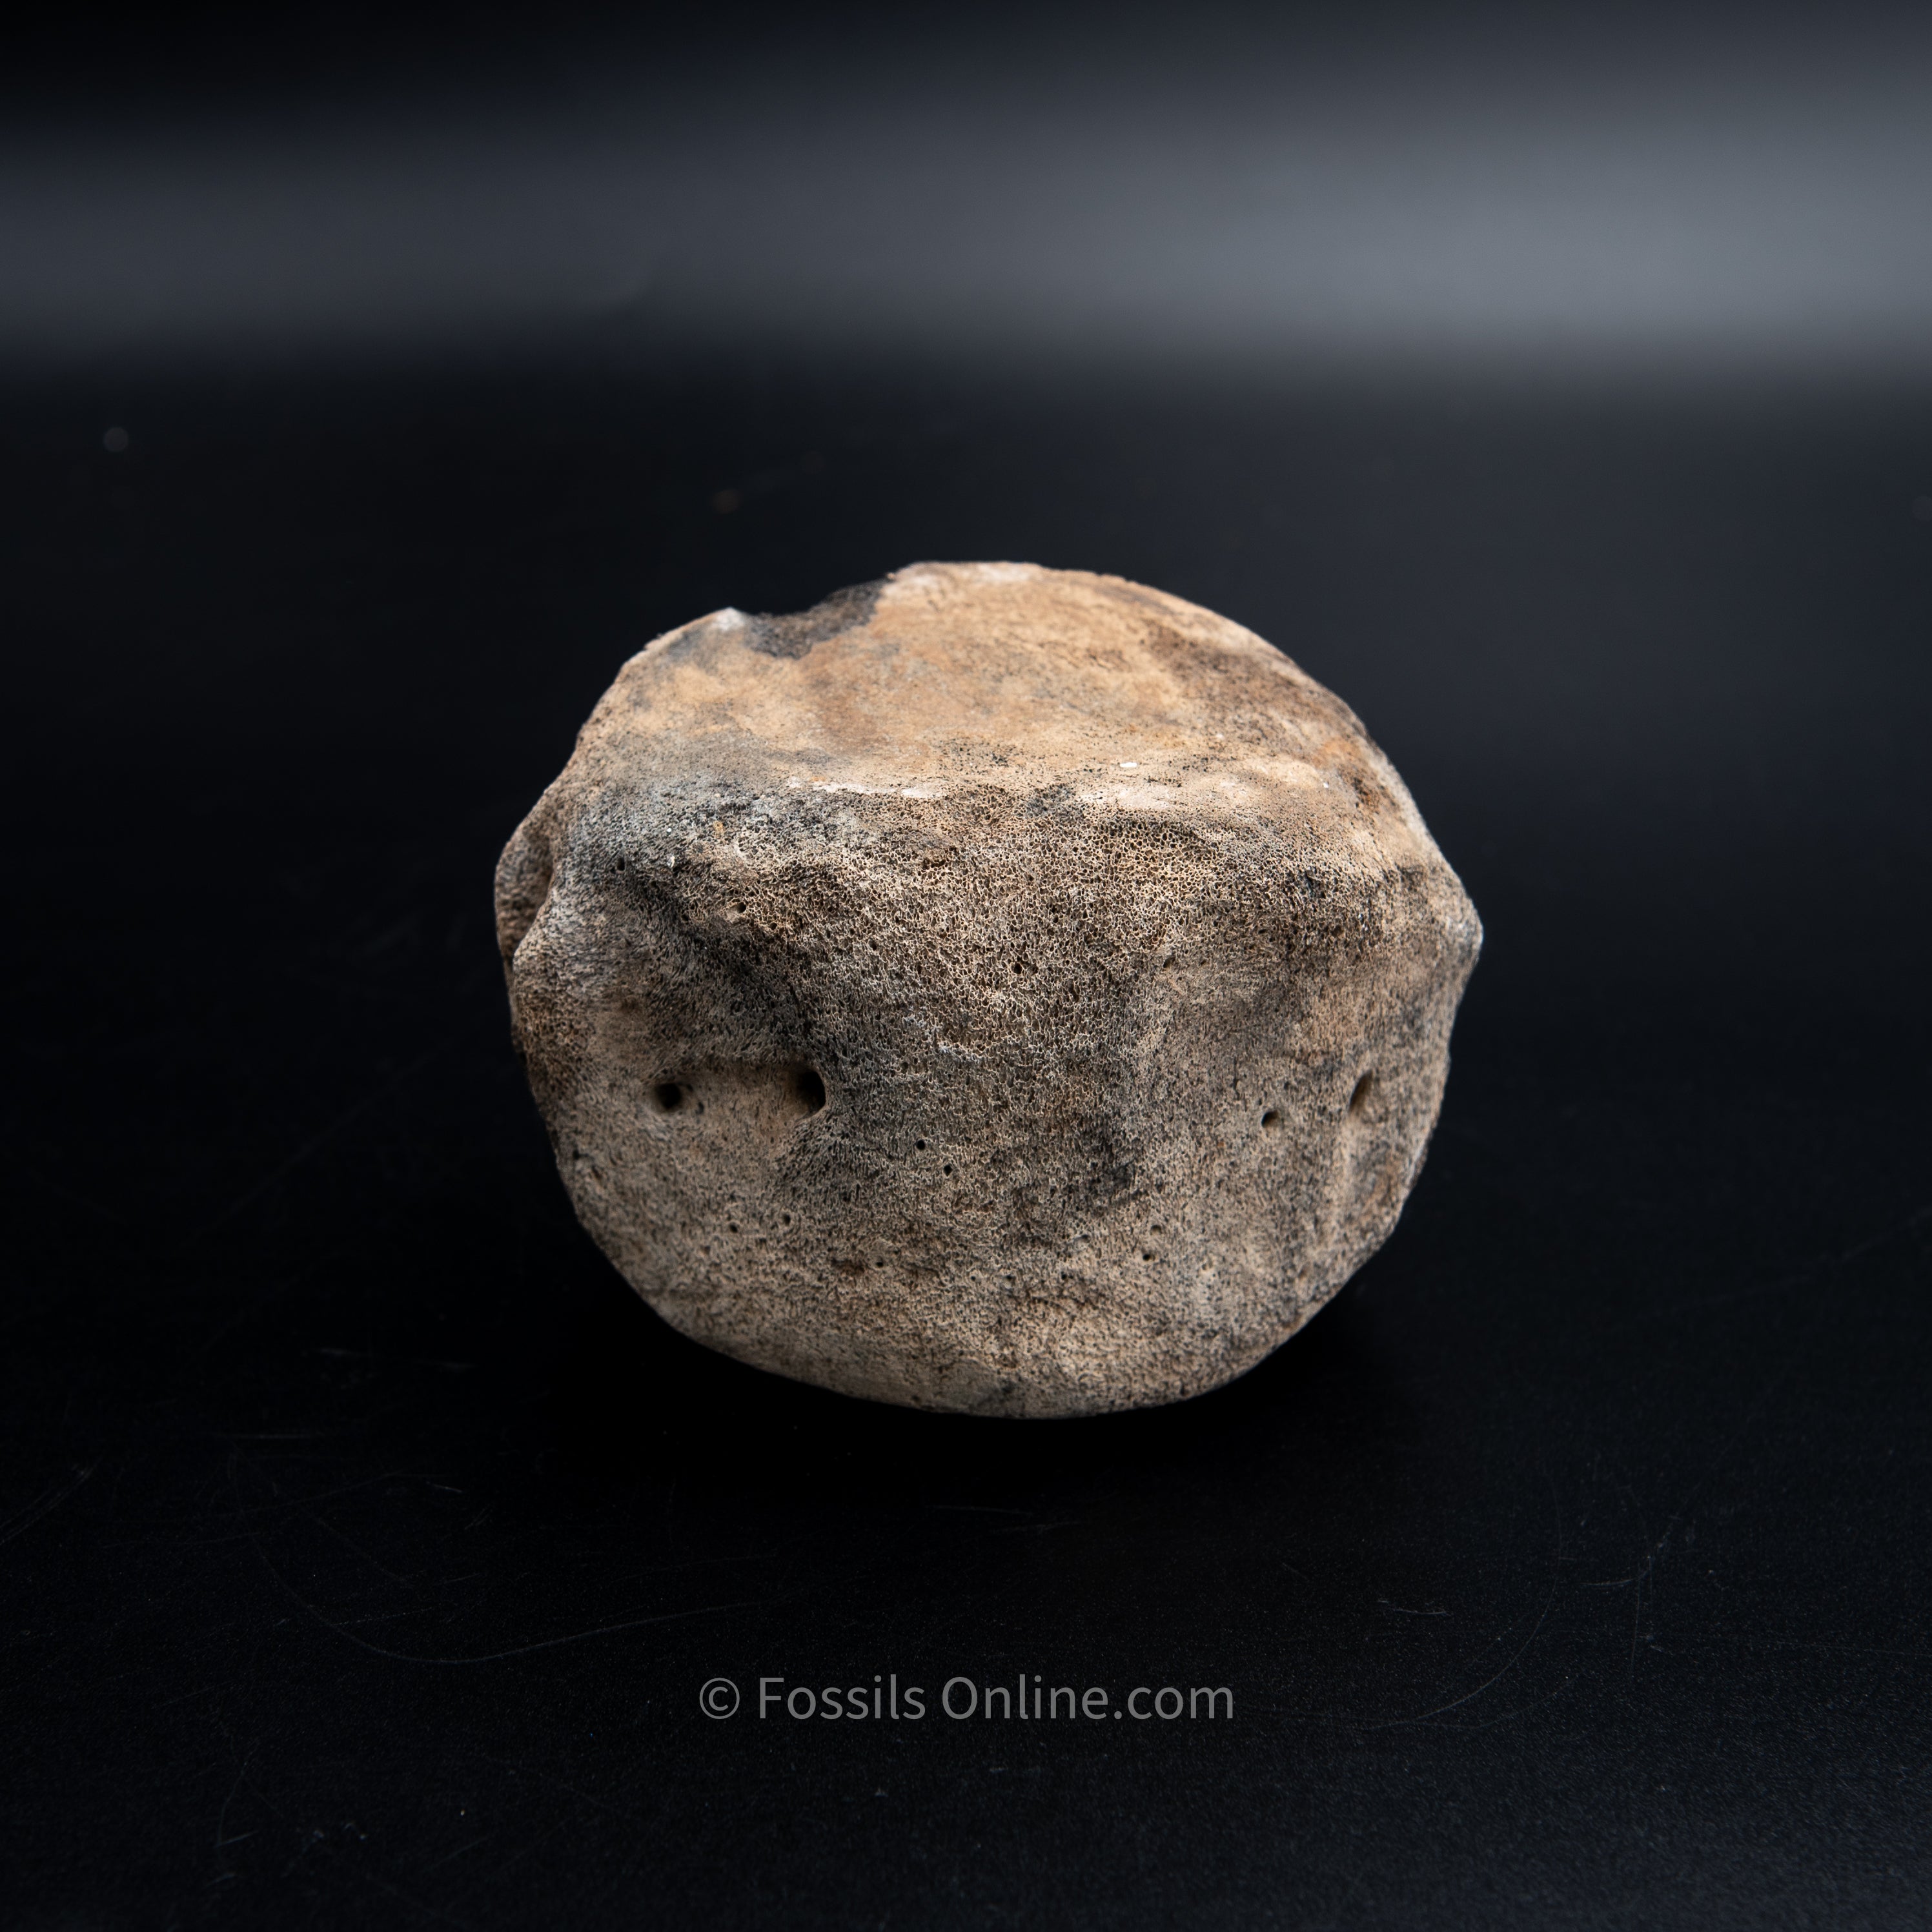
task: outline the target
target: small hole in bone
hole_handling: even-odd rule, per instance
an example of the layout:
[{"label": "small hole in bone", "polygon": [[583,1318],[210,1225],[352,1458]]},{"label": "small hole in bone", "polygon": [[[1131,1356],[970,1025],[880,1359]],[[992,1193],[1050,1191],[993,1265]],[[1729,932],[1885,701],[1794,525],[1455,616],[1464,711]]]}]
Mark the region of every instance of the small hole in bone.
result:
[{"label": "small hole in bone", "polygon": [[916,1140],[915,1144],[916,1149],[922,1151],[926,1150],[927,1144],[923,1138]]},{"label": "small hole in bone", "polygon": [[826,1106],[826,1090],[822,1078],[814,1069],[806,1066],[796,1069],[791,1077],[794,1095],[808,1114],[816,1113]]},{"label": "small hole in bone", "polygon": [[954,1168],[951,1163],[945,1163],[942,1170],[945,1174],[950,1175],[954,1172]]},{"label": "small hole in bone", "polygon": [[651,1090],[650,1101],[655,1112],[667,1114],[679,1112],[684,1106],[687,1096],[686,1089],[677,1082],[666,1081],[656,1083]]},{"label": "small hole in bone", "polygon": [[1269,1108],[1262,1114],[1260,1124],[1264,1130],[1273,1130],[1279,1127],[1281,1117],[1278,1109]]},{"label": "small hole in bone", "polygon": [[1358,1115],[1363,1111],[1372,1090],[1374,1077],[1372,1071],[1363,1074],[1356,1083],[1348,1103],[1348,1112],[1351,1115]]}]

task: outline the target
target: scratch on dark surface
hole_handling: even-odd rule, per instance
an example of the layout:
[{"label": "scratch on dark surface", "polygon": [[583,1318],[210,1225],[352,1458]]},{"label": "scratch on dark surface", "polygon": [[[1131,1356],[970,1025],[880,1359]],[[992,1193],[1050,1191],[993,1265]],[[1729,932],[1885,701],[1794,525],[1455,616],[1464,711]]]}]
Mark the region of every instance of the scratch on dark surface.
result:
[{"label": "scratch on dark surface", "polygon": [[346,1548],[388,1580],[401,1587],[414,1591],[418,1587],[414,1582],[388,1568],[316,1511],[306,1511],[307,1519],[326,1533],[335,1538]]},{"label": "scratch on dark surface", "polygon": [[486,1760],[510,1772],[513,1776],[531,1778],[612,1816],[634,1822],[637,1814],[634,1810],[627,1810],[544,1770],[515,1760],[490,1756]]},{"label": "scratch on dark surface", "polygon": [[410,938],[422,925],[421,915],[412,912],[404,915],[377,934],[346,949],[350,958],[365,962],[376,958]]},{"label": "scratch on dark surface", "polygon": [[1774,1280],[1689,1301],[1675,1302],[1666,1309],[1646,1316],[1632,1325],[1643,1327],[1780,1293],[1808,1285],[1815,1279],[1816,1268],[1798,1270],[1779,1276]]},{"label": "scratch on dark surface", "polygon": [[0,1546],[11,1541],[46,1516],[75,1493],[92,1476],[95,1464],[75,1466],[67,1478],[57,1480],[13,1516],[0,1522]]},{"label": "scratch on dark surface", "polygon": [[226,1438],[232,1442],[277,1442],[323,1441],[341,1434],[342,1425],[338,1424],[322,1427],[260,1431],[237,1431],[230,1432]]},{"label": "scratch on dark surface", "polygon": [[371,1872],[362,1871],[358,1875],[362,1880],[434,1922],[441,1922],[458,1928],[458,1932],[475,1932],[471,1922],[458,1918],[446,1909],[414,1897],[400,1887]]},{"label": "scratch on dark surface", "polygon": [[[1747,1649],[1788,1650],[1876,1658],[1919,1663],[1932,1663],[1932,1648],[1910,1648],[1844,1643],[1808,1639],[1766,1637],[1745,1633],[1730,1640]],[[1706,1644],[1714,1647],[1718,1640],[1706,1639]]]},{"label": "scratch on dark surface", "polygon": [[1883,1229],[1852,1246],[1836,1258],[1834,1266],[1841,1266],[1860,1258],[1898,1236],[1910,1232],[1921,1224],[1932,1220],[1932,1202],[1922,1204],[1892,1226]]},{"label": "scratch on dark surface", "polygon": [[[1460,1696],[1417,1715],[1367,1724],[1363,1728],[1376,1730],[1431,1723],[1481,1698],[1515,1671],[1534,1645],[1545,1624],[1557,1595],[1564,1550],[1563,1510],[1553,1478],[1546,1466],[1540,1468],[1550,1490],[1555,1534],[1549,1583],[1544,1601],[1528,1634],[1503,1666],[1484,1682]],[[1501,1714],[1484,1722],[1484,1728],[1524,1713],[1520,1710]]]},{"label": "scratch on dark surface", "polygon": [[1771,1280],[1691,1300],[1677,1302],[1666,1309],[1642,1316],[1634,1325],[1642,1327],[1770,1296],[1815,1283],[1821,1273],[1830,1276],[1895,1238],[1910,1233],[1932,1216],[1932,1203],[1928,1203],[1839,1253],[1822,1256]]},{"label": "scratch on dark surface", "polygon": [[[245,1524],[243,1533],[266,1570],[299,1610],[331,1634],[370,1654],[394,1661],[440,1667],[451,1667],[496,1663],[630,1630],[763,1605],[765,1599],[752,1599],[616,1621],[492,1652],[470,1656],[428,1656],[382,1647],[355,1634],[348,1620],[332,1619],[299,1592],[274,1563],[253,1524]],[[241,1502],[236,1467],[238,1456],[230,1460],[230,1482],[238,1510],[247,1510]]]},{"label": "scratch on dark surface", "polygon": [[[1662,1538],[1654,1544],[1649,1544],[1647,1523],[1642,1526],[1648,1553],[1634,1580],[1632,1624],[1628,1673],[1634,1683],[1642,1631],[1642,1611],[1651,1574],[1658,1558],[1660,1555],[1682,1514],[1682,1509],[1674,1515]],[[1683,1508],[1688,1508],[1688,1498]]]},{"label": "scratch on dark surface", "polygon": [[73,1204],[80,1207],[101,1220],[124,1223],[128,1218],[124,1211],[76,1190],[62,1182],[56,1181],[35,1168],[26,1167],[19,1170],[21,1178]]},{"label": "scratch on dark surface", "polygon": [[1530,1631],[1506,1663],[1487,1680],[1468,1692],[1425,1712],[1407,1718],[1388,1720],[1365,1725],[1364,1729],[1376,1730],[1430,1723],[1467,1705],[1486,1694],[1514,1672],[1532,1648],[1544,1627],[1556,1597],[1557,1581],[1553,1574],[1543,1604]]},{"label": "scratch on dark surface", "polygon": [[467,1656],[422,1655],[380,1646],[355,1634],[346,1622],[332,1619],[296,1591],[262,1550],[258,1538],[250,1538],[264,1568],[299,1609],[332,1634],[372,1654],[402,1663],[439,1667],[451,1667],[494,1664],[642,1628],[759,1606],[764,1600],[752,1599],[617,1621],[482,1654]]},{"label": "scratch on dark surface", "polygon": [[392,1650],[356,1637],[345,1627],[331,1620],[294,1592],[278,1573],[274,1573],[299,1606],[333,1634],[374,1654],[398,1662],[440,1667],[450,1667],[494,1664],[625,1631],[741,1609],[763,1607],[763,1600],[752,1599],[622,1620],[476,1656],[427,1656]]},{"label": "scratch on dark surface", "polygon": [[255,1835],[252,1831],[230,1837],[226,1834],[226,1820],[236,1797],[247,1781],[248,1768],[259,1746],[251,1746],[244,1757],[218,1814],[213,1839],[213,1848],[218,1852]]},{"label": "scratch on dark surface", "polygon": [[[230,1478],[238,1517],[243,1520],[277,1512],[310,1512],[324,1502],[379,1485],[400,1480],[421,1480],[417,1472],[396,1468],[337,1485],[310,1496],[278,1496],[272,1502],[243,1503]],[[253,1533],[247,1528],[229,1534],[190,1539],[186,1546],[209,1547],[244,1539]],[[225,1438],[231,1445],[242,1441],[261,1438],[231,1435]]]},{"label": "scratch on dark surface", "polygon": [[317,1153],[332,1138],[450,1048],[454,1043],[453,1037],[434,1044],[386,1081],[369,1090],[301,1144],[282,1162],[214,1214],[198,1232],[203,1236],[221,1228],[269,1190]]},{"label": "scratch on dark surface", "polygon": [[371,1362],[383,1366],[412,1366],[436,1369],[453,1372],[470,1372],[478,1366],[473,1361],[454,1359],[397,1356],[386,1351],[356,1349],[338,1346],[320,1346],[314,1352],[328,1359]]},{"label": "scratch on dark surface", "polygon": [[595,1636],[615,1636],[623,1630],[640,1630],[652,1623],[682,1623],[689,1617],[714,1617],[730,1610],[758,1610],[764,1606],[764,1598],[742,1598],[735,1604],[702,1604],[695,1610],[668,1610],[651,1617],[625,1617],[615,1623],[600,1623],[588,1630],[571,1630],[562,1636],[544,1636],[533,1644],[514,1644],[506,1650],[490,1650],[478,1658],[419,1658],[407,1650],[389,1650],[356,1636],[328,1620],[311,1604],[302,1604],[299,1596],[295,1599],[324,1628],[380,1658],[388,1658],[397,1664],[427,1664],[450,1668],[463,1664],[505,1664],[512,1658],[528,1658],[540,1650],[560,1650],[566,1644],[583,1644]]},{"label": "scratch on dark surface", "polygon": [[420,1869],[417,1874],[420,1879],[490,1842],[488,1834],[478,1837],[457,1848]]},{"label": "scratch on dark surface", "polygon": [[165,1709],[176,1705],[199,1698],[218,1695],[230,1687],[221,1683],[199,1687],[196,1689],[159,1700],[149,1708],[157,1710]]},{"label": "scratch on dark surface", "polygon": [[[1699,1498],[1755,1424],[1761,1414],[1807,1353],[1814,1334],[1828,1316],[1843,1312],[1836,1298],[1820,1293],[1816,1308],[1802,1325],[1792,1346],[1748,1404],[1741,1420],[1669,1516],[1660,1534],[1653,1542],[1645,1532],[1642,1554],[1630,1577],[1592,1586],[1608,1589],[1634,1586],[1629,1669],[1634,1679],[1641,1638],[1642,1608],[1654,1572],[1675,1534]],[[1932,1216],[1932,1204],[1925,1204],[1892,1225],[1835,1255],[1824,1256],[1799,1279],[1814,1279],[1822,1271],[1828,1282],[1835,1281],[1850,1265],[1915,1229]]]}]

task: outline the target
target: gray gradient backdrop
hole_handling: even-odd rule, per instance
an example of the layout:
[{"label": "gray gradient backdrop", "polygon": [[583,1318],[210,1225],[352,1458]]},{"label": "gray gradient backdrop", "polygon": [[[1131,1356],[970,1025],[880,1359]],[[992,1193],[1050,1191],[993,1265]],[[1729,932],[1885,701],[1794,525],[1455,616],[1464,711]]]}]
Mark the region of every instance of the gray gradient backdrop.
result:
[{"label": "gray gradient backdrop", "polygon": [[862,346],[1262,360],[1912,372],[1932,364],[1932,14],[1719,10],[1685,12],[1566,8],[1113,16],[1045,23],[1022,14],[843,20],[656,38],[646,27],[582,26],[518,42],[452,30],[388,58],[380,37],[305,82],[300,58],[196,86],[104,52],[13,83],[0,145],[0,350],[35,362],[104,350],[406,345],[606,319],[679,338],[826,340]]}]

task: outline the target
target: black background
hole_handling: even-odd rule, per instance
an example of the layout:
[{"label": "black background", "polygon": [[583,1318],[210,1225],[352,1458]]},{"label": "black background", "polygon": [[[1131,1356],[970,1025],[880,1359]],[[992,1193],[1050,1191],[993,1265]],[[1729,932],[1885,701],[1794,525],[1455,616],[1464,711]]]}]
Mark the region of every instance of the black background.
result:
[{"label": "black background", "polygon": [[[0,1309],[0,1861],[10,1924],[1919,1924],[1932,1905],[1928,1792],[1927,878],[1932,387],[1893,374],[1706,375],[1082,368],[1078,358],[694,346],[589,322],[528,340],[353,356],[104,353],[11,370],[0,390],[8,673],[8,1294]],[[1174,1409],[1072,1424],[998,1424],[875,1408],[759,1376],[682,1342],[638,1304],[575,1226],[509,1050],[488,894],[493,860],[622,658],[656,632],[719,604],[783,611],[920,557],[1018,557],[1149,580],[1260,630],[1352,703],[1402,770],[1487,927],[1431,1159],[1396,1235],[1304,1334],[1238,1384]],[[1025,1673],[1078,1687],[1229,1686],[1232,1721],[950,1722],[938,1687]],[[760,1720],[757,1679],[822,1686],[892,1673],[928,1690],[923,1723]],[[747,1694],[724,1722],[697,1701],[717,1675]]]}]

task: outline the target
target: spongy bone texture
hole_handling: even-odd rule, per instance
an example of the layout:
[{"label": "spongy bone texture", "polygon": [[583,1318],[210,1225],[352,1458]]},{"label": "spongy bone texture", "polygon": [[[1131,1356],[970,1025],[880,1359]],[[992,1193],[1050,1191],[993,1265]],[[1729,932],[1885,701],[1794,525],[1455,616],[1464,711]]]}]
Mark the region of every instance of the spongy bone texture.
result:
[{"label": "spongy bone texture", "polygon": [[1390,1233],[1420,1165],[1444,1090],[1452,1016],[1481,942],[1476,914],[1394,770],[1346,705],[1255,634],[1197,606],[1112,577],[1010,564],[918,565],[790,617],[717,612],[656,640],[626,664],[500,861],[496,900],[516,1040],[580,1220],[642,1297],[679,1330],[751,1364],[856,1395],[928,1408],[1025,1418],[1075,1415],[1175,1400],[1239,1376],[1300,1327]]}]

